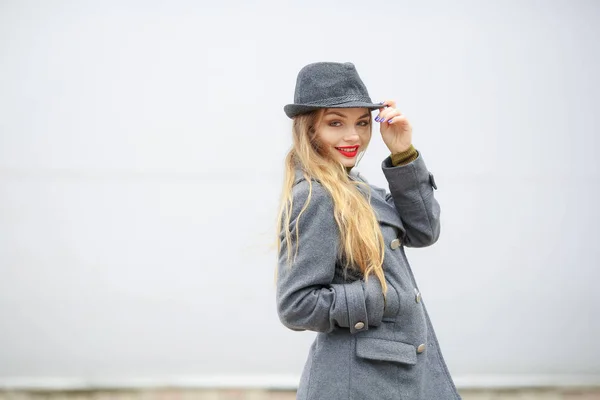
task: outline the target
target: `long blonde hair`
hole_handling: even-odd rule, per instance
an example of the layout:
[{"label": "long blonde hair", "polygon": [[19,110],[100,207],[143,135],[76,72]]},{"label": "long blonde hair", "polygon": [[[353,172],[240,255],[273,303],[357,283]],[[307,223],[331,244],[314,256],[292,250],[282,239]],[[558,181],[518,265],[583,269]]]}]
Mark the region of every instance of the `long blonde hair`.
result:
[{"label": "long blonde hair", "polygon": [[[332,157],[318,139],[317,131],[326,109],[321,108],[310,113],[294,116],[292,129],[293,144],[285,159],[284,181],[277,220],[277,252],[281,251],[280,233],[285,229],[288,266],[292,265],[292,233],[290,229],[290,222],[293,205],[292,189],[295,179],[295,170],[299,165],[304,171],[304,175],[309,185],[309,195],[298,217],[299,219],[311,200],[312,186],[311,178],[318,180],[322,186],[332,196],[334,207],[334,216],[340,232],[340,248],[338,254],[343,262],[344,271],[350,269],[360,273],[367,281],[370,274],[374,274],[380,281],[385,298],[387,287],[383,267],[385,246],[382,233],[374,211],[370,204],[370,188],[366,183],[349,179],[346,169],[341,163]],[[366,188],[368,195],[366,196],[358,190],[359,184]],[[298,238],[298,223],[296,223],[295,237]],[[369,130],[372,126],[371,116],[369,113]],[[295,258],[300,244],[297,240]]]}]

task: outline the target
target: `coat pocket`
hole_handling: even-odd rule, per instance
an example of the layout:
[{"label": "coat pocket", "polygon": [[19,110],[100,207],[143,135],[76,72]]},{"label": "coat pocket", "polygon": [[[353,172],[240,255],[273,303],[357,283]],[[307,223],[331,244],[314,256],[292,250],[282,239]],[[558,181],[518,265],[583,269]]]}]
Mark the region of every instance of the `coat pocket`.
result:
[{"label": "coat pocket", "polygon": [[367,337],[358,337],[356,340],[356,355],[361,358],[372,360],[393,362],[411,365],[415,365],[417,361],[417,355],[415,346],[407,343],[383,339]]}]

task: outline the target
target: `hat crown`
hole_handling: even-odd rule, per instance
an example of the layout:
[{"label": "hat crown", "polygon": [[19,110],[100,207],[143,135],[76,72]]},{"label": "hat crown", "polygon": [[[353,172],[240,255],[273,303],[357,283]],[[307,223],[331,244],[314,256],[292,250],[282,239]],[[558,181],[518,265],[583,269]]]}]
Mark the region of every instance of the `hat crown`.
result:
[{"label": "hat crown", "polygon": [[284,111],[288,117],[293,118],[298,115],[311,112],[320,108],[365,108],[372,110],[382,108],[381,103],[375,104],[371,101],[366,87],[359,76],[353,63],[349,62],[342,63],[334,62],[317,62],[304,66],[297,75],[294,97],[294,104],[288,104],[284,106]]},{"label": "hat crown", "polygon": [[294,102],[298,104],[307,104],[316,103],[325,100],[334,100],[339,98],[342,101],[355,100],[370,101],[369,95],[365,85],[360,78],[354,64],[349,62],[342,63],[332,62],[318,62],[309,64],[302,68],[298,74],[294,97]]}]

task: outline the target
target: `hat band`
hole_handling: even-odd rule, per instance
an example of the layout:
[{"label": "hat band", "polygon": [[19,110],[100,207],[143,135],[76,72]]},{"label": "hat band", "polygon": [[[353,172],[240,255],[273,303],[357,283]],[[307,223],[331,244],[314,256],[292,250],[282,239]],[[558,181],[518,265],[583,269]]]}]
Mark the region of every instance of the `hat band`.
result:
[{"label": "hat band", "polygon": [[336,97],[307,102],[302,104],[309,105],[325,105],[327,106],[332,105],[336,105],[356,101],[370,103],[372,103],[371,99],[367,96],[348,95],[344,96]]}]

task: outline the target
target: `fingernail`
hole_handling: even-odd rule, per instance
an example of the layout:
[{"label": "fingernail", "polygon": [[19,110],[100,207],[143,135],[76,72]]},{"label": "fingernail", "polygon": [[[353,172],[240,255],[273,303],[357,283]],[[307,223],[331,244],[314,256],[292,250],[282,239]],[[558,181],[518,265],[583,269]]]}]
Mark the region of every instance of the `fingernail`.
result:
[{"label": "fingernail", "polygon": [[388,121],[388,123],[391,123],[393,118],[390,118]]},{"label": "fingernail", "polygon": [[375,119],[375,121],[379,122],[379,116],[376,116]]},{"label": "fingernail", "polygon": [[386,120],[384,119],[383,118],[380,122],[384,123]]}]

